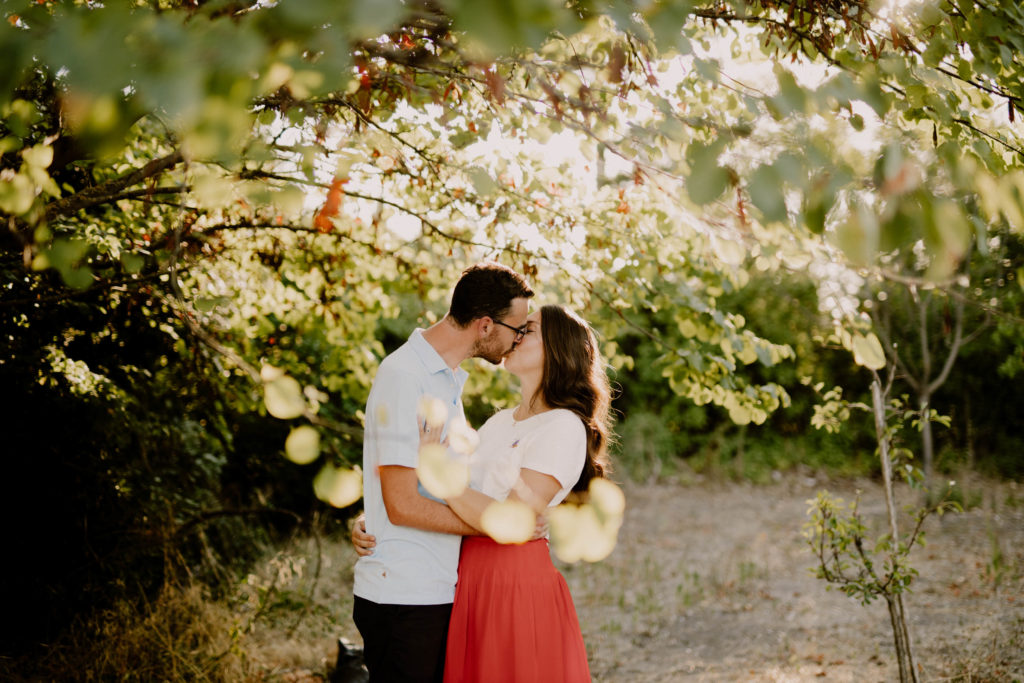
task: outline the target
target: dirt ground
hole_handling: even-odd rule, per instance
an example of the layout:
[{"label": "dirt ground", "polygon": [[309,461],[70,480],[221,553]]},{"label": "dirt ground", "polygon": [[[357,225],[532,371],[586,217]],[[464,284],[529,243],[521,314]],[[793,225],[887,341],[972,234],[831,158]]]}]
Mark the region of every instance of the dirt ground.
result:
[{"label": "dirt ground", "polygon": [[[618,545],[610,557],[596,564],[559,565],[568,582],[578,611],[595,681],[631,683],[662,681],[827,681],[886,682],[898,680],[888,612],[882,599],[866,607],[812,576],[814,559],[802,534],[809,501],[823,488],[849,501],[861,490],[861,509],[867,521],[883,525],[885,507],[880,485],[869,481],[830,482],[808,474],[790,475],[769,486],[702,482],[623,485],[628,506]],[[921,572],[905,600],[922,681],[1024,681],[1024,484],[964,483],[966,512],[928,519],[925,526],[927,546],[914,549],[910,563]],[[335,639],[340,636],[361,647],[359,635],[351,621],[351,564],[355,556],[341,538],[324,539],[315,597],[298,629],[254,629],[245,646],[266,680],[319,681],[336,654]],[[306,580],[313,566],[308,558],[278,555],[277,568],[303,565]],[[281,623],[294,623],[294,603],[285,603]],[[913,493],[900,489],[896,501],[901,507],[914,501]],[[291,596],[308,595],[305,588],[295,583]],[[278,591],[290,583],[278,577]]]},{"label": "dirt ground", "polygon": [[[888,612],[882,599],[866,607],[812,576],[814,559],[801,532],[810,499],[822,488],[851,501],[861,489],[861,511],[881,525],[885,509],[881,486],[868,481],[831,483],[807,475],[770,485],[625,485],[628,509],[616,551],[602,563],[561,567],[576,601],[595,681],[898,681]],[[974,484],[965,497],[974,508],[926,521],[926,547],[914,549],[910,561],[921,573],[905,601],[922,680],[1024,681],[1024,486]],[[898,491],[897,506],[914,502],[913,493]]]}]

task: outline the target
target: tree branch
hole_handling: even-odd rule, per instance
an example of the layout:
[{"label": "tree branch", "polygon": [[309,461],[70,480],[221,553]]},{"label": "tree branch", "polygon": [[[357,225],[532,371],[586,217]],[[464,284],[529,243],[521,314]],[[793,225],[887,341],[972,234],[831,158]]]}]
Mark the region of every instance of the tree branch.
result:
[{"label": "tree branch", "polygon": [[928,393],[931,394],[945,382],[955,362],[962,344],[963,316],[963,311],[964,305],[963,301],[957,301],[956,306],[956,318],[953,342],[952,343],[942,369],[937,377],[928,384]]},{"label": "tree branch", "polygon": [[180,149],[167,155],[151,161],[141,168],[133,170],[122,176],[88,188],[68,197],[51,202],[46,208],[43,220],[48,221],[72,214],[82,209],[99,204],[106,203],[117,197],[126,189],[148,178],[158,175],[182,162],[184,158]]}]

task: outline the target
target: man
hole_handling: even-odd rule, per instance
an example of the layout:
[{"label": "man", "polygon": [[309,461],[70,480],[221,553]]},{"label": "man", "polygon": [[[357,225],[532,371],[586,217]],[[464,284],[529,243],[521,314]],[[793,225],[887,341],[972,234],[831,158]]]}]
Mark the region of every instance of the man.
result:
[{"label": "man", "polygon": [[429,497],[419,486],[416,473],[419,443],[417,409],[421,397],[428,395],[442,400],[448,408],[448,422],[465,419],[460,396],[468,373],[458,367],[466,358],[479,357],[497,365],[515,347],[525,333],[531,289],[520,274],[498,263],[482,263],[465,270],[454,288],[448,315],[427,330],[416,329],[406,343],[382,361],[375,378],[366,407],[363,468],[366,530],[377,538],[373,553],[359,559],[355,567],[353,618],[364,640],[364,655],[371,681],[438,681],[442,679],[448,623],[452,607],[462,535],[476,533],[441,502]]}]

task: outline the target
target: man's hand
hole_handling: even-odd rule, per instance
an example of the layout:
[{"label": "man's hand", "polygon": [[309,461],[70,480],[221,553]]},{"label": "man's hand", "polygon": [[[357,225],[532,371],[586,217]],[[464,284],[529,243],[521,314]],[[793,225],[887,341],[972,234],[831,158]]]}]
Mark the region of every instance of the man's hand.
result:
[{"label": "man's hand", "polygon": [[376,544],[374,536],[366,533],[365,518],[365,514],[360,514],[355,521],[352,529],[351,540],[356,553],[360,556],[367,556],[371,555]]},{"label": "man's hand", "polygon": [[529,540],[535,540],[547,537],[549,532],[549,525],[546,513],[544,514],[536,515],[536,520],[534,533]]}]

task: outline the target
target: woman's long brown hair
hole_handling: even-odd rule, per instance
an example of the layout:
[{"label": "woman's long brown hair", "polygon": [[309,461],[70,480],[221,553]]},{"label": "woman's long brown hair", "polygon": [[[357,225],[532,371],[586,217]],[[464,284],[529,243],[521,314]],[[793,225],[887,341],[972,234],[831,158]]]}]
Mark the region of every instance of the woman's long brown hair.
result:
[{"label": "woman's long brown hair", "polygon": [[609,382],[594,332],[587,323],[574,313],[561,306],[546,305],[541,308],[541,329],[544,354],[543,376],[537,394],[551,408],[567,409],[578,415],[586,427],[587,443],[587,458],[579,480],[573,488],[575,492],[585,492],[592,478],[604,476],[611,469],[607,453],[610,436],[610,393]]}]

